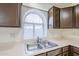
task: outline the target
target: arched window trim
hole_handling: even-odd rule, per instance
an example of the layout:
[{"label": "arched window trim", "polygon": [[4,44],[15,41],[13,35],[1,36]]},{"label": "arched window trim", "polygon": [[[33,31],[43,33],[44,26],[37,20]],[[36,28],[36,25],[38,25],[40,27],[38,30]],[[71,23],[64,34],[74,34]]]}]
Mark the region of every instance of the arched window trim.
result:
[{"label": "arched window trim", "polygon": [[[41,17],[42,19],[43,25],[42,23],[43,27],[42,25],[43,29],[43,36],[44,34],[44,28],[45,30],[44,25],[45,25],[44,22],[45,18],[43,14],[41,15],[40,11],[36,10],[36,13],[35,11],[34,13],[35,10],[30,10],[30,11],[25,13],[23,21],[24,19],[25,21],[25,17],[30,14],[33,13]],[[24,21],[22,22],[27,23],[29,22],[24,22]],[[31,24],[30,22],[29,24]],[[35,24],[36,24],[36,23],[35,22]],[[37,22],[37,24],[38,24],[38,23]],[[24,27],[24,24],[23,25]],[[41,25],[41,24],[40,23],[40,25]],[[34,36],[33,35],[33,37],[34,37]]]},{"label": "arched window trim", "polygon": [[[36,12],[32,12],[34,11],[27,13],[24,18],[24,21],[26,17],[30,14],[35,14],[41,17],[39,18],[42,18],[43,25],[44,23],[43,17]],[[27,21],[26,23],[28,23]]]}]

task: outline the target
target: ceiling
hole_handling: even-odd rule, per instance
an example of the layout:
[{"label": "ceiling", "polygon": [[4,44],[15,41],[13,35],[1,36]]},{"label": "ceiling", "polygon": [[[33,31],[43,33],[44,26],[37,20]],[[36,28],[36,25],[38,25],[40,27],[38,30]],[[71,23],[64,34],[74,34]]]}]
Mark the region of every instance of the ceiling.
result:
[{"label": "ceiling", "polygon": [[23,5],[32,7],[36,8],[47,11],[53,6],[55,6],[61,8],[72,6],[77,5],[76,3],[23,3]]}]

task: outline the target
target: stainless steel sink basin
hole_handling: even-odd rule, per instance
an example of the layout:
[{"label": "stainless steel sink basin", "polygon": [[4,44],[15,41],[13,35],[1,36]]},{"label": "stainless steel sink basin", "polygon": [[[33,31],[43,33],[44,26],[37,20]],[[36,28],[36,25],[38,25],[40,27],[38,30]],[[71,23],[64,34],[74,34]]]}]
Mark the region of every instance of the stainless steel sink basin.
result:
[{"label": "stainless steel sink basin", "polygon": [[44,48],[50,48],[58,46],[58,45],[52,42],[47,42],[44,46],[43,44]]},{"label": "stainless steel sink basin", "polygon": [[27,51],[32,51],[44,49],[52,48],[58,46],[58,45],[52,42],[48,41],[42,41],[39,43],[33,44],[35,43],[28,45],[27,43]]},{"label": "stainless steel sink basin", "polygon": [[31,45],[27,45],[27,51],[31,51],[43,49],[43,47],[39,44],[29,44]]}]

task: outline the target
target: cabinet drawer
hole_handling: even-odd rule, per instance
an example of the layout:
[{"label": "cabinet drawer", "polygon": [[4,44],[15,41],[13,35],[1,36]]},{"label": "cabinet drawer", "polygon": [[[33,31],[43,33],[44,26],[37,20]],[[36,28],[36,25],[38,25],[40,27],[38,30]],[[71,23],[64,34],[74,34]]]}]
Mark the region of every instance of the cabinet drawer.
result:
[{"label": "cabinet drawer", "polygon": [[63,47],[63,52],[68,51],[68,46],[64,46],[66,47]]},{"label": "cabinet drawer", "polygon": [[35,56],[46,56],[46,53],[42,53],[37,55]]},{"label": "cabinet drawer", "polygon": [[50,51],[46,54],[49,56],[55,56],[62,53],[61,49],[55,49],[57,50]]}]

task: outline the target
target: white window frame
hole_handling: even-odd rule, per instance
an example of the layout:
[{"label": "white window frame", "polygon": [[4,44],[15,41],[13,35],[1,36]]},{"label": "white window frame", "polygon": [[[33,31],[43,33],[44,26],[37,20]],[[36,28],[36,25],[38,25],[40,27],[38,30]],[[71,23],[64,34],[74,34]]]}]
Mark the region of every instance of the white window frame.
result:
[{"label": "white window frame", "polygon": [[[47,25],[45,23],[47,23],[46,18],[44,14],[43,15],[41,11],[35,9],[32,9],[32,10],[28,11],[25,13],[22,21],[23,24],[22,23],[23,33],[24,33],[24,25],[26,23],[26,24],[32,24],[32,23],[24,22],[25,18],[28,14],[33,13],[39,15],[42,18],[43,24],[42,24],[42,27],[43,27],[43,35],[44,35],[44,37],[47,36],[45,35],[46,34],[44,30],[45,30],[45,24],[47,28]],[[34,25],[38,24],[39,26],[40,24],[37,23],[33,24],[34,28],[36,27]],[[36,31],[34,30],[33,32]],[[44,23],[44,22],[46,22]],[[47,31],[46,31],[47,32]],[[24,34],[23,35],[24,35]],[[23,36],[24,37],[24,36]],[[34,37],[34,36],[33,37]]]}]

